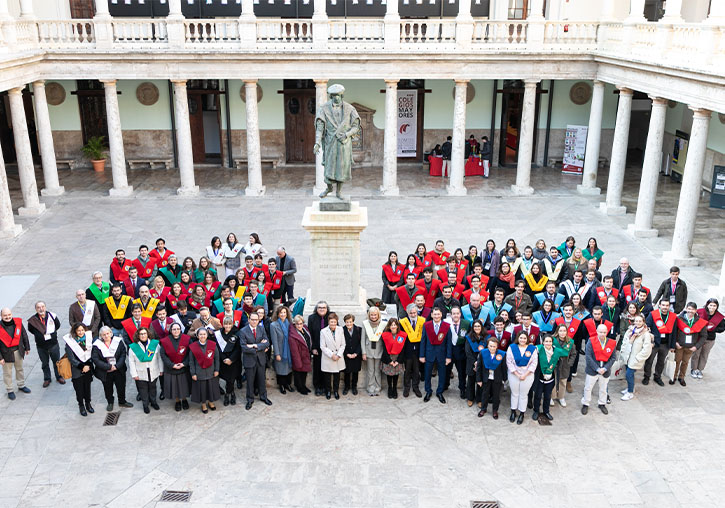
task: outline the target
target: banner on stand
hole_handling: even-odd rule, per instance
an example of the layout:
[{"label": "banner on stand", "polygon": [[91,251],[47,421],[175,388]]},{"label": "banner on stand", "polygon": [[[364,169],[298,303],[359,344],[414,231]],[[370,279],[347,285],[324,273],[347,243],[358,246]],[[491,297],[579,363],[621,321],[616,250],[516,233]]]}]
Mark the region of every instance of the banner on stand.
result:
[{"label": "banner on stand", "polygon": [[397,94],[398,102],[398,117],[397,126],[398,130],[397,137],[397,157],[416,157],[417,153],[417,102],[418,90],[398,90]]},{"label": "banner on stand", "polygon": [[567,125],[565,136],[565,141],[563,158],[562,173],[582,175],[585,155],[587,134],[588,130],[588,126]]}]

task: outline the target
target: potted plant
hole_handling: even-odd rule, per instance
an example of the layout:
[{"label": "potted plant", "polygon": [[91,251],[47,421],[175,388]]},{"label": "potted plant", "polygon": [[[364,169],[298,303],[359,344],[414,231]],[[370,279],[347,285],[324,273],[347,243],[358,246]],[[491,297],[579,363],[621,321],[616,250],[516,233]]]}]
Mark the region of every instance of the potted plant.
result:
[{"label": "potted plant", "polygon": [[104,171],[106,159],[105,153],[106,147],[104,142],[105,138],[104,136],[94,136],[89,138],[85,146],[82,147],[82,152],[84,156],[88,158],[91,162],[95,171],[100,172]]}]

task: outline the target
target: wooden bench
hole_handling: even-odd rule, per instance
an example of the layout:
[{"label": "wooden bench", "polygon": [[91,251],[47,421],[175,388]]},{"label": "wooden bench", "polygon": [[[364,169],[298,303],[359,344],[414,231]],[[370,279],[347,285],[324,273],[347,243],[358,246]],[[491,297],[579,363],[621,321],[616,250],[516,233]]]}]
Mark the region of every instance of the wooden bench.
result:
[{"label": "wooden bench", "polygon": [[[276,170],[279,163],[279,159],[270,157],[261,157],[261,164],[269,164],[273,167],[271,168]],[[234,161],[235,169],[241,169],[242,166],[246,166],[248,162],[247,158],[235,158]]]},{"label": "wooden bench", "polygon": [[75,169],[77,163],[76,159],[56,159],[56,167],[59,169],[67,169],[71,170]]},{"label": "wooden bench", "polygon": [[139,167],[148,167],[148,169],[154,169],[157,167],[166,169],[170,169],[173,163],[173,158],[139,158],[137,159],[127,159],[129,169],[135,169]]},{"label": "wooden bench", "polygon": [[[561,167],[563,164],[563,159],[562,155],[557,157],[550,157],[548,160],[547,166],[552,168]],[[606,157],[599,157],[598,162],[598,168],[605,168],[608,161]]]}]

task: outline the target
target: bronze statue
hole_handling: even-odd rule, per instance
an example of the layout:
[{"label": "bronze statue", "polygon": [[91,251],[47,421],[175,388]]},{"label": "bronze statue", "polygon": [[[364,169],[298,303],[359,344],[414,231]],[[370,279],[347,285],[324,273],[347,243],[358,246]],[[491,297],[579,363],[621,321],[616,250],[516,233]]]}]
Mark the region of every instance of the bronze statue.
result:
[{"label": "bronze statue", "polygon": [[352,105],[343,101],[344,87],[337,83],[328,88],[328,101],[319,107],[315,121],[316,135],[313,152],[317,154],[322,149],[325,181],[327,188],[319,197],[324,198],[332,192],[332,185],[336,183],[336,198],[342,199],[341,190],[343,182],[351,180],[352,154],[352,138],[360,131],[360,119],[358,113]]}]

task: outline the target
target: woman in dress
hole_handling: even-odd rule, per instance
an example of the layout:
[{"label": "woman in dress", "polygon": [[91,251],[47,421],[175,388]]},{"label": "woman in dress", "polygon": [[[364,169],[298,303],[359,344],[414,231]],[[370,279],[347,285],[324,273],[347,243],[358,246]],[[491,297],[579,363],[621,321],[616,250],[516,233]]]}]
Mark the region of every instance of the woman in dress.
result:
[{"label": "woman in dress", "polygon": [[274,366],[279,392],[285,395],[286,391],[294,392],[292,385],[292,360],[289,339],[290,324],[289,313],[289,309],[284,306],[279,306],[274,312],[270,326],[271,336],[271,340],[275,355]]},{"label": "woman in dress", "polygon": [[243,245],[237,242],[237,236],[233,233],[229,233],[226,239],[226,242],[223,247],[225,272],[227,276],[234,275],[241,265],[241,254],[243,247]]},{"label": "woman in dress", "polygon": [[71,328],[70,333],[64,336],[65,346],[65,353],[71,365],[72,381],[73,387],[75,391],[80,414],[87,417],[87,413],[95,413],[91,403],[91,384],[93,380],[92,344],[93,340],[91,331],[86,329],[82,323],[76,323]]},{"label": "woman in dress", "polygon": [[489,282],[487,288],[486,288],[491,295],[496,286],[496,277],[499,272],[500,258],[499,252],[496,249],[496,245],[494,239],[488,239],[486,243],[486,247],[481,255],[483,269],[483,273],[489,276]]},{"label": "woman in dress", "polygon": [[328,326],[322,329],[320,333],[321,369],[323,375],[325,391],[325,396],[329,400],[334,392],[335,399],[339,399],[339,390],[340,372],[345,369],[345,363],[344,356],[345,344],[344,333],[338,325],[338,318],[336,313],[332,312],[328,315]]},{"label": "woman in dress", "polygon": [[160,341],[161,348],[160,354],[164,369],[163,384],[163,392],[166,397],[175,401],[175,411],[187,410],[189,406],[187,399],[190,393],[189,376],[189,369],[190,357],[189,353],[191,337],[182,333],[182,327],[175,321],[169,328],[169,335]]},{"label": "woman in dress", "polygon": [[622,396],[621,400],[626,401],[634,399],[635,379],[636,371],[643,368],[646,361],[652,353],[654,338],[645,324],[645,319],[643,315],[637,314],[633,321],[633,325],[629,327],[622,340],[621,345],[621,360],[626,363],[626,376],[627,386],[622,392]]},{"label": "woman in dress", "polygon": [[581,252],[586,260],[595,259],[597,263],[597,267],[598,269],[601,265],[604,252],[598,248],[597,240],[593,237],[590,237],[587,243],[587,247]]},{"label": "woman in dress", "polygon": [[384,347],[382,352],[381,365],[382,372],[387,376],[388,392],[388,398],[398,399],[397,385],[400,374],[404,372],[404,361],[402,354],[407,338],[407,334],[400,328],[399,321],[395,318],[390,318],[381,337]]},{"label": "woman in dress", "polygon": [[466,361],[466,372],[467,382],[466,386],[467,400],[468,407],[472,407],[475,401],[481,407],[481,390],[476,388],[476,370],[475,366],[480,352],[486,349],[486,335],[482,320],[477,318],[473,323],[466,337],[465,349]]},{"label": "woman in dress", "polygon": [[[516,340],[510,346],[506,355],[506,360],[508,372],[509,387],[511,391],[511,408],[510,423],[516,422],[519,425],[523,423],[528,401],[528,394],[534,382],[534,376],[538,363],[537,347],[529,344],[528,335],[522,331],[516,336]],[[515,417],[518,409],[518,419]]]},{"label": "woman in dress", "polygon": [[715,298],[709,298],[706,303],[705,306],[697,311],[699,317],[708,321],[707,330],[707,338],[701,346],[693,354],[691,358],[691,376],[699,379],[703,379],[703,371],[707,364],[709,354],[715,343],[716,335],[725,331],[725,317],[719,311],[719,301]]},{"label": "woman in dress", "polygon": [[94,367],[94,375],[102,382],[107,403],[107,411],[113,411],[114,403],[113,389],[115,385],[118,398],[119,407],[130,408],[134,406],[126,400],[126,375],[127,369],[126,365],[127,349],[123,340],[120,336],[114,336],[110,327],[104,325],[99,332],[100,337],[94,341],[91,357]]},{"label": "woman in dress", "polygon": [[208,329],[204,328],[198,328],[196,336],[197,340],[190,345],[189,366],[192,381],[191,392],[191,401],[201,405],[201,412],[206,414],[210,410],[216,410],[214,402],[220,398],[219,375],[220,363],[219,354],[216,342],[209,339]]},{"label": "woman in dress", "polygon": [[217,270],[212,265],[211,261],[206,256],[202,256],[199,260],[198,268],[194,271],[194,275],[193,279],[195,283],[200,283],[204,282],[206,273],[211,273],[215,282],[217,279]]},{"label": "woman in dress", "polygon": [[391,304],[395,303],[395,290],[400,284],[403,273],[404,267],[402,264],[398,263],[398,256],[395,251],[391,251],[388,256],[388,260],[382,267],[382,279],[383,283],[382,298],[383,302],[387,304]]},{"label": "woman in dress", "polygon": [[144,327],[139,327],[134,334],[133,341],[129,347],[129,371],[136,384],[137,390],[141,400],[143,409],[146,414],[150,413],[149,405],[156,410],[160,410],[156,397],[157,392],[156,381],[163,372],[163,364],[158,353],[159,343],[156,339],[151,340],[149,330]]},{"label": "woman in dress", "polygon": [[312,371],[311,354],[312,337],[309,330],[305,324],[302,315],[296,315],[293,320],[294,326],[290,328],[289,340],[292,363],[293,376],[295,387],[300,394],[306,395],[312,391],[306,386],[306,381],[307,373]]},{"label": "woman in dress", "polygon": [[248,255],[254,257],[258,254],[262,254],[263,258],[268,258],[268,252],[263,246],[261,242],[257,233],[254,232],[249,235],[248,241],[241,250],[246,257]]},{"label": "woman in dress", "polygon": [[344,318],[345,325],[343,330],[345,341],[345,348],[344,355],[345,363],[343,395],[346,395],[351,389],[353,396],[358,394],[357,386],[359,373],[362,365],[362,349],[361,344],[362,328],[354,324],[355,318],[352,314],[348,314]]},{"label": "woman in dress", "polygon": [[217,343],[220,356],[219,377],[225,381],[223,406],[236,405],[236,395],[234,389],[235,380],[240,376],[242,371],[241,352],[241,348],[237,329],[234,325],[233,319],[229,317],[225,317],[222,324],[222,329],[215,331],[214,338]]},{"label": "woman in dress", "polygon": [[211,241],[209,246],[206,247],[206,256],[214,266],[217,274],[224,274],[225,257],[224,256],[224,248],[221,240],[218,236],[214,236]]},{"label": "woman in dress", "polygon": [[562,323],[556,327],[553,335],[554,339],[554,347],[560,349],[564,353],[557,364],[556,371],[556,383],[554,397],[558,400],[561,407],[566,407],[565,393],[572,393],[571,384],[568,380],[571,368],[574,364],[577,358],[576,349],[574,346],[574,340],[569,337],[566,324]]}]

